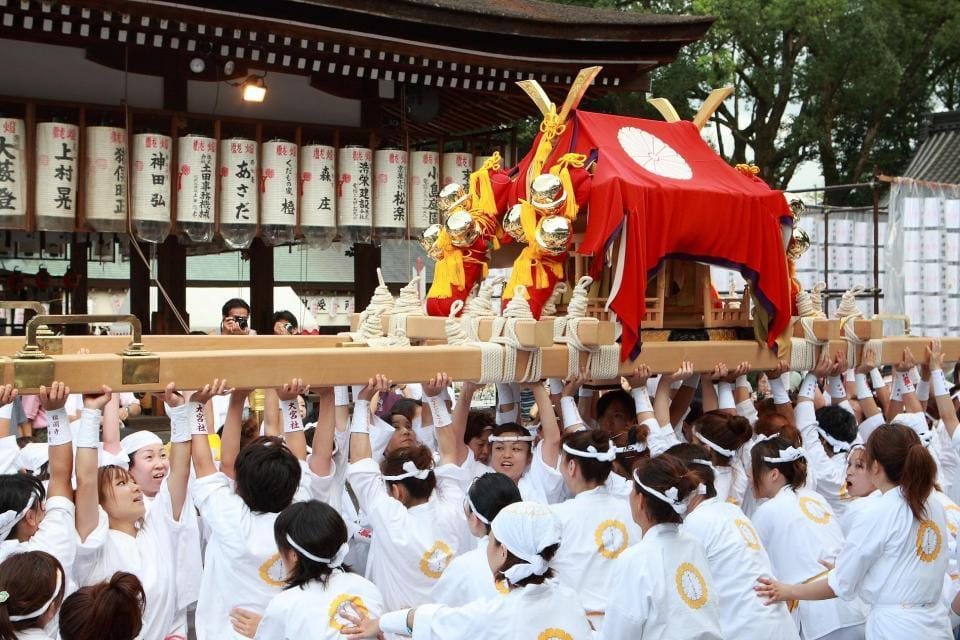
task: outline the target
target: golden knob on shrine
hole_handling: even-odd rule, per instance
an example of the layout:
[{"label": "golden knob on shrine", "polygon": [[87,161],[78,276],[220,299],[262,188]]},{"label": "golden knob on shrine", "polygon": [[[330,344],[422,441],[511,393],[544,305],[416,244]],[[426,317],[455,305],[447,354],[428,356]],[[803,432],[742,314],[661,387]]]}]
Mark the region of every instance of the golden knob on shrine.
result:
[{"label": "golden knob on shrine", "polygon": [[419,240],[419,243],[429,257],[435,260],[442,258],[442,252],[436,244],[442,229],[441,225],[437,224],[432,224],[424,230]]},{"label": "golden knob on shrine", "polygon": [[480,229],[476,222],[468,211],[462,208],[458,208],[449,214],[444,224],[451,241],[455,246],[463,248],[468,247],[474,244],[480,235]]},{"label": "golden knob on shrine", "polygon": [[530,188],[530,202],[537,210],[548,216],[557,214],[566,202],[567,194],[559,177],[551,174],[541,174],[534,179]]},{"label": "golden knob on shrine", "polygon": [[518,242],[526,244],[526,239],[522,228],[521,219],[522,205],[516,203],[507,211],[502,220],[502,226],[504,231]]},{"label": "golden knob on shrine", "polygon": [[793,215],[794,225],[799,220],[801,216],[805,211],[806,207],[804,202],[800,198],[797,198],[790,200],[789,205]]},{"label": "golden knob on shrine", "polygon": [[572,225],[569,219],[563,216],[548,216],[539,221],[535,235],[535,240],[538,246],[546,252],[552,255],[560,255],[566,251],[572,234]]},{"label": "golden knob on shrine", "polygon": [[807,232],[800,227],[794,227],[791,239],[787,248],[787,255],[794,260],[798,260],[810,247],[811,242]]},{"label": "golden knob on shrine", "polygon": [[458,207],[465,207],[469,196],[462,185],[457,183],[450,183],[442,188],[438,195],[437,202],[438,210],[442,217],[447,216]]}]

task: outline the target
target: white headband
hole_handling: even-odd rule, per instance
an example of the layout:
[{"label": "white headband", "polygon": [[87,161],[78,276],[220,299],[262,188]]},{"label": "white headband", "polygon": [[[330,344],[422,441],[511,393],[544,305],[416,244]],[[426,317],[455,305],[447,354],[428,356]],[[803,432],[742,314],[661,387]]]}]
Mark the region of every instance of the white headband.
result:
[{"label": "white headband", "polygon": [[690,499],[695,495],[706,495],[706,488],[702,483],[683,500],[679,500],[679,492],[677,487],[670,487],[664,492],[660,492],[644,484],[639,479],[635,468],[632,475],[634,480],[640,488],[652,496],[667,504],[679,515],[684,515],[688,509]]},{"label": "white headband", "polygon": [[486,525],[490,525],[490,521],[483,515],[479,511],[476,507],[469,495],[469,492],[467,492],[465,497],[466,501],[469,506],[471,511],[480,521]]},{"label": "white headband", "polygon": [[318,563],[327,565],[332,568],[336,568],[341,566],[349,550],[349,546],[346,542],[342,544],[333,558],[323,558],[315,555],[307,551],[293,540],[289,532],[286,536],[286,540],[290,546],[306,558]]},{"label": "white headband", "polygon": [[532,442],[535,440],[535,436],[518,436],[520,435],[512,436],[497,436],[491,435],[487,437],[489,442]]},{"label": "white headband", "polygon": [[131,456],[137,451],[148,446],[163,446],[163,440],[152,431],[142,430],[133,433],[124,437],[120,442],[120,447],[127,456]]},{"label": "white headband", "polygon": [[390,476],[384,475],[382,480],[389,481],[398,481],[413,477],[419,480],[424,480],[428,478],[431,471],[431,469],[419,469],[413,461],[407,460],[402,466],[404,473],[398,475]]},{"label": "white headband", "polygon": [[694,430],[694,435],[702,441],[707,446],[716,452],[726,457],[731,458],[735,456],[736,452],[722,447],[716,444],[705,437],[698,430]]},{"label": "white headband", "polygon": [[755,442],[757,443],[766,441],[771,440],[775,438],[780,437],[780,432],[776,432],[768,435],[760,434],[756,434],[755,438]]},{"label": "white headband", "polygon": [[10,622],[18,622],[35,618],[43,614],[50,606],[59,594],[62,586],[63,578],[62,573],[58,567],[56,585],[52,596],[40,607],[34,611],[24,615],[8,615]]},{"label": "white headband", "polygon": [[601,462],[611,462],[615,460],[617,452],[613,442],[609,441],[609,449],[605,452],[598,451],[594,445],[589,445],[585,451],[578,450],[571,447],[565,443],[562,446],[563,450],[569,454],[579,457],[596,459]]},{"label": "white headband", "polygon": [[791,446],[781,451],[779,457],[770,457],[764,456],[763,459],[766,462],[776,464],[790,462],[806,457],[803,449]]},{"label": "white headband", "polygon": [[819,434],[833,449],[834,453],[847,452],[851,450],[851,443],[836,439],[819,426],[816,427]]},{"label": "white headband", "polygon": [[691,463],[700,465],[708,467],[712,470],[716,471],[715,467],[711,461],[704,459],[691,459]]},{"label": "white headband", "polygon": [[641,442],[636,442],[636,443],[623,446],[624,447],[613,447],[613,449],[616,454],[629,453],[641,453],[647,450],[647,448],[645,444]]},{"label": "white headband", "polygon": [[5,540],[17,525],[25,516],[28,511],[33,507],[36,498],[36,494],[31,492],[30,496],[26,505],[20,512],[9,510],[0,514],[0,540]]}]

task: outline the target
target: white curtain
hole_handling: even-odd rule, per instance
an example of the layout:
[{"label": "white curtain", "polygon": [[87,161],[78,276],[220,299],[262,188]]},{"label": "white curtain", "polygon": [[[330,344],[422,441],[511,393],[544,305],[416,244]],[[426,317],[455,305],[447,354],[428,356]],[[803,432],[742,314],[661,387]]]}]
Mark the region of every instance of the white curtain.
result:
[{"label": "white curtain", "polygon": [[890,313],[904,313],[910,316],[914,334],[931,336],[960,335],[960,186],[928,186],[906,180],[892,184],[890,196],[890,221],[884,254],[886,267],[884,310]]}]

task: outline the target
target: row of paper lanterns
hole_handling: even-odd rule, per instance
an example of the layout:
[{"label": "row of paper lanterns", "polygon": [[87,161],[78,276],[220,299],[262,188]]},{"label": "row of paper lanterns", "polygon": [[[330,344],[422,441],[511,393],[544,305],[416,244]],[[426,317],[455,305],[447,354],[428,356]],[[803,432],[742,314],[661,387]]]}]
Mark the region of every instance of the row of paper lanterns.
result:
[{"label": "row of paper lanterns", "polygon": [[[219,217],[220,233],[227,245],[237,249],[248,246],[260,224],[263,240],[272,243],[292,242],[297,221],[308,242],[327,245],[338,235],[344,241],[386,240],[417,236],[437,219],[437,196],[441,187],[454,181],[466,186],[471,172],[488,158],[460,152],[441,154],[433,151],[373,150],[355,145],[341,148],[318,144],[297,145],[281,139],[261,143],[245,138],[216,139],[192,134],[174,138],[156,133],[139,133],[127,138],[126,129],[106,126],[86,126],[81,157],[79,126],[65,123],[42,122],[35,125],[36,177],[34,185],[37,229],[47,231],[67,231],[75,229],[78,190],[83,188],[85,221],[96,231],[126,231],[128,214],[135,233],[142,240],[159,243],[170,233],[172,204],[175,198],[177,226],[195,243],[213,240],[215,217]],[[0,228],[25,228],[27,186],[25,122],[3,117],[0,121]],[[131,192],[127,211],[127,188]],[[172,164],[176,147],[176,167]]]}]

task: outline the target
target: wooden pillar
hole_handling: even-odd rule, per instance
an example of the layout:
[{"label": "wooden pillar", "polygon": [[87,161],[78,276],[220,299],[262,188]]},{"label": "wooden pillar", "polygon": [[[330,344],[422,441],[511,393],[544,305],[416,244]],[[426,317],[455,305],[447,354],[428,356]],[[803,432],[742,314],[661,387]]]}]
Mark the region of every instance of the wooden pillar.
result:
[{"label": "wooden pillar", "polygon": [[[88,241],[76,239],[71,246],[70,257],[70,269],[75,276],[78,283],[76,287],[69,291],[70,299],[69,314],[88,314]],[[84,325],[65,325],[64,329],[67,334],[75,335],[86,334],[88,330]]]},{"label": "wooden pillar", "polygon": [[[151,333],[150,324],[151,320],[150,305],[150,275],[148,267],[133,248],[130,252],[130,312],[140,320],[143,332]],[[146,243],[139,243],[140,249],[149,261],[150,251],[150,245]],[[131,242],[136,241],[131,238]]]},{"label": "wooden pillar", "polygon": [[249,274],[251,315],[251,327],[262,335],[271,335],[273,331],[271,320],[274,312],[274,257],[273,248],[263,243],[262,239],[258,237],[253,239],[249,250],[250,262]]},{"label": "wooden pillar", "polygon": [[[175,236],[170,236],[158,247],[157,256],[157,278],[166,291],[174,305],[189,327],[189,318],[186,312],[186,254],[185,247],[179,243]],[[154,314],[152,326],[155,334],[185,334],[184,330],[172,309],[162,294],[158,291],[158,312]]]},{"label": "wooden pillar", "polygon": [[353,246],[355,289],[354,298],[356,311],[362,311],[368,305],[379,283],[376,271],[381,265],[381,247],[375,244],[358,243]]}]

